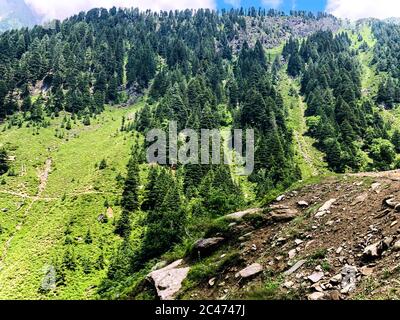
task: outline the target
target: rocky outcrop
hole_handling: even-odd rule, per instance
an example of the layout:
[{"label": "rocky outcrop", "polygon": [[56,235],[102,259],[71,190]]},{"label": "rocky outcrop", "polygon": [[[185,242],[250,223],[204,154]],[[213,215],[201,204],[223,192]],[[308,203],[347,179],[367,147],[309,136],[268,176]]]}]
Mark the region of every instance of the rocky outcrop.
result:
[{"label": "rocky outcrop", "polygon": [[174,300],[176,294],[178,293],[182,286],[182,283],[186,278],[190,269],[189,267],[178,268],[184,260],[179,260],[163,268],[156,271],[151,272],[148,277],[154,285],[160,300]]},{"label": "rocky outcrop", "polygon": [[241,220],[245,217],[249,215],[251,215],[261,213],[263,212],[263,209],[257,208],[253,208],[255,209],[250,209],[243,211],[238,212],[230,214],[225,216],[226,219],[233,220]]},{"label": "rocky outcrop", "polygon": [[315,216],[316,218],[320,218],[324,216],[329,213],[332,206],[336,201],[336,199],[332,199],[328,201],[320,208]]},{"label": "rocky outcrop", "polygon": [[201,239],[199,240],[194,244],[192,253],[193,255],[197,255],[203,257],[208,255],[212,253],[223,243],[225,239],[221,237],[215,237],[213,238]]},{"label": "rocky outcrop", "polygon": [[246,279],[255,276],[263,271],[263,267],[259,264],[257,263],[255,263],[251,265],[240,271],[236,274],[236,278],[240,277]]}]

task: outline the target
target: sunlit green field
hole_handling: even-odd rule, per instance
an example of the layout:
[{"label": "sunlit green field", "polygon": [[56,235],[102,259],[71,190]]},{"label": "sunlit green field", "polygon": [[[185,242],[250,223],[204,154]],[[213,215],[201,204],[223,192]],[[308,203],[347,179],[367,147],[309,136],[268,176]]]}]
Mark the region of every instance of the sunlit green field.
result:
[{"label": "sunlit green field", "polygon": [[[4,177],[0,183],[0,299],[87,299],[96,298],[97,287],[104,277],[107,269],[98,265],[106,265],[119,240],[113,233],[113,223],[120,213],[119,202],[121,187],[117,177],[125,174],[125,169],[134,140],[133,133],[120,132],[122,117],[131,118],[141,105],[141,102],[135,106],[127,108],[108,107],[105,112],[91,119],[91,126],[84,126],[78,119],[70,131],[62,127],[63,115],[50,121],[50,127],[37,129],[27,127],[25,122],[21,128],[11,127],[7,123],[0,125],[0,147],[5,146],[10,151],[12,174]],[[41,290],[46,273],[49,267],[64,259],[65,251],[70,251],[76,262],[75,271],[67,271],[65,277],[65,285],[48,292]],[[106,168],[101,170],[98,165],[104,158],[107,164]],[[107,216],[107,222],[98,221],[100,215]],[[87,238],[88,233],[93,241],[89,244]]]}]

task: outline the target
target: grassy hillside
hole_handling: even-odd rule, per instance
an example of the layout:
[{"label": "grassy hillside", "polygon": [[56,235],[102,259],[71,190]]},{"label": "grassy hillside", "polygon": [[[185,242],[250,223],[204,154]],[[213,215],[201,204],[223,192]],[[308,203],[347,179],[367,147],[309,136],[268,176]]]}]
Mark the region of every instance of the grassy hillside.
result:
[{"label": "grassy hillside", "polygon": [[[91,120],[91,126],[85,126],[78,121],[72,125],[72,130],[62,129],[63,115],[51,121],[49,127],[38,130],[24,126],[8,128],[6,123],[0,127],[0,145],[12,151],[12,176],[5,177],[0,188],[0,248],[1,253],[0,266],[0,299],[44,299],[48,298],[67,299],[94,298],[97,286],[105,274],[105,268],[96,265],[103,254],[105,266],[120,238],[113,235],[113,222],[120,212],[118,197],[121,193],[121,186],[117,181],[117,177],[124,174],[133,140],[130,133],[121,133],[120,129],[122,116],[131,117],[142,104],[134,106],[127,108],[107,108],[105,112]],[[60,286],[54,291],[42,293],[40,289],[44,278],[49,267],[63,260],[68,250],[72,252],[76,265],[75,271],[70,270],[66,272],[66,285]],[[109,222],[103,223],[98,221],[99,215],[106,215]],[[107,166],[102,170],[97,166],[105,158]],[[88,231],[92,239],[91,244],[87,237]]]},{"label": "grassy hillside", "polygon": [[282,72],[280,75],[281,79],[279,86],[279,90],[284,98],[285,104],[288,109],[288,125],[293,131],[293,137],[295,141],[294,145],[296,157],[296,160],[301,170],[303,179],[307,179],[313,176],[319,175],[327,172],[326,162],[324,164],[324,154],[315,148],[314,145],[316,141],[307,135],[308,128],[304,114],[306,109],[306,105],[299,93],[300,87],[298,82],[289,77],[287,74]]}]

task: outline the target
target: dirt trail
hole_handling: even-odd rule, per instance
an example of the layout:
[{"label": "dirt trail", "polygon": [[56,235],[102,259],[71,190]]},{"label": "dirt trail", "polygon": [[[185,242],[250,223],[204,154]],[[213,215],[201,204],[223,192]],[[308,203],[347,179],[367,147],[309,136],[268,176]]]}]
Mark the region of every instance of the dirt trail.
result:
[{"label": "dirt trail", "polygon": [[[30,211],[33,206],[37,201],[42,200],[41,197],[46,188],[49,175],[51,171],[52,163],[52,159],[48,158],[45,163],[44,168],[38,172],[39,184],[38,188],[38,192],[36,196],[28,196],[24,194],[19,194],[24,198],[30,199],[31,201],[28,206],[25,210],[24,215],[20,223],[17,225],[15,230],[7,241],[4,247],[3,252],[0,258],[0,270],[2,269],[4,260],[6,258],[8,250],[11,245],[12,241],[19,230],[21,230]],[[13,194],[8,192],[1,192],[6,193]]]}]

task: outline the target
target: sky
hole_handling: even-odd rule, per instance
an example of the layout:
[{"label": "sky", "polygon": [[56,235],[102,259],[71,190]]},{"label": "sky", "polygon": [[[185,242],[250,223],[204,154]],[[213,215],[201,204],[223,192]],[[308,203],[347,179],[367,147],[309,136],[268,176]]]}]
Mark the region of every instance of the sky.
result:
[{"label": "sky", "polygon": [[138,7],[141,9],[164,10],[194,8],[209,8],[216,9],[238,7],[248,7],[252,6],[257,7],[273,8],[288,11],[292,9],[311,11],[316,12],[321,11],[325,11],[341,18],[347,18],[353,20],[371,17],[379,18],[400,17],[400,1],[396,0],[60,0],[23,0],[37,13],[45,17],[45,19],[51,19],[55,18],[62,19],[80,11],[89,9],[95,7],[102,7],[109,8],[113,6],[120,7]]}]

